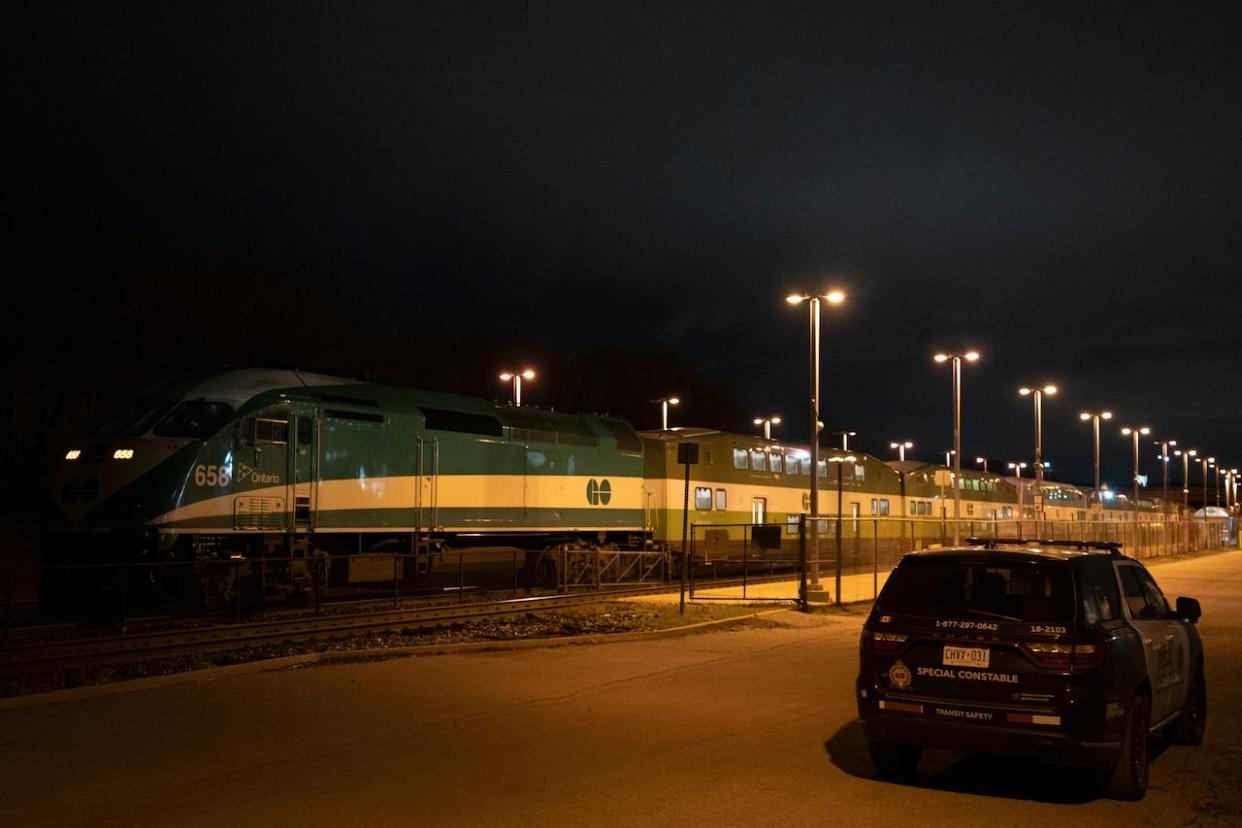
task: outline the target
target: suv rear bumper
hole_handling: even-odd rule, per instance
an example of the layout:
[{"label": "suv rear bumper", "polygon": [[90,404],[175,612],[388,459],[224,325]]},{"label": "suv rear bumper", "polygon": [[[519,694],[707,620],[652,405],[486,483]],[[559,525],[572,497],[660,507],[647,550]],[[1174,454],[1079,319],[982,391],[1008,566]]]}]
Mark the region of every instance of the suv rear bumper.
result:
[{"label": "suv rear bumper", "polygon": [[[866,736],[870,741],[914,745],[926,748],[1043,759],[1053,764],[1106,767],[1115,764],[1120,754],[1120,741],[1096,741],[1076,736],[1057,726],[1023,725],[968,721],[931,715],[931,709],[921,714],[881,710],[873,693],[870,699],[859,698],[859,713]],[[944,708],[967,709],[958,704],[946,701]],[[932,709],[938,705],[925,705]]]}]

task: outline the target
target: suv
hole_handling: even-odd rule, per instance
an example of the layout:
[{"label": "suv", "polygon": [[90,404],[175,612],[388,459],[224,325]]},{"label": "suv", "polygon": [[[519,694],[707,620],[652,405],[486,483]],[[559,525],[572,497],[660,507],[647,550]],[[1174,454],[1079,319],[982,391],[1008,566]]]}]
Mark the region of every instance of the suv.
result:
[{"label": "suv", "polygon": [[1203,648],[1194,625],[1201,615],[1197,600],[1179,597],[1173,612],[1149,572],[1137,561],[1120,554],[1116,544],[1033,541],[971,541],[968,547],[905,554],[890,576],[862,629],[857,704],[873,761],[883,775],[901,775],[914,771],[924,747],[1043,758],[1048,762],[1096,768],[1114,796],[1141,800],[1147,787],[1150,734],[1167,728],[1175,742],[1198,745],[1204,736],[1206,713]]}]

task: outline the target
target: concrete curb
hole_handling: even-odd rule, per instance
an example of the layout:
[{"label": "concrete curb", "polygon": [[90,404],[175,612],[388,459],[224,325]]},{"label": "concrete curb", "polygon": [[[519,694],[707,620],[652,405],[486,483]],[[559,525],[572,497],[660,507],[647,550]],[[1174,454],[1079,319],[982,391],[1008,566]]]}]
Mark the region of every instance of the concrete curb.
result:
[{"label": "concrete curb", "polygon": [[792,610],[788,607],[656,630],[615,633],[602,633],[564,637],[477,641],[449,644],[361,649],[311,653],[250,661],[244,663],[44,692],[0,699],[0,712],[10,710],[77,701],[111,695],[133,693],[175,685],[200,683],[228,677],[300,666],[363,658],[407,657],[441,655],[477,651],[504,651],[538,648],[547,648],[673,637]]}]

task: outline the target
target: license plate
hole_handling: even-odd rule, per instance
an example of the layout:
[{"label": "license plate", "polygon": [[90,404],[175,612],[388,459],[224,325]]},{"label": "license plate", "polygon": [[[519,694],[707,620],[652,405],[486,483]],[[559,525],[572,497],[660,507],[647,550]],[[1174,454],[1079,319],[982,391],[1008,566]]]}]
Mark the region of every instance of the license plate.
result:
[{"label": "license plate", "polygon": [[958,666],[988,668],[990,659],[990,650],[985,647],[965,647],[945,645],[943,651],[943,664],[949,666]]}]

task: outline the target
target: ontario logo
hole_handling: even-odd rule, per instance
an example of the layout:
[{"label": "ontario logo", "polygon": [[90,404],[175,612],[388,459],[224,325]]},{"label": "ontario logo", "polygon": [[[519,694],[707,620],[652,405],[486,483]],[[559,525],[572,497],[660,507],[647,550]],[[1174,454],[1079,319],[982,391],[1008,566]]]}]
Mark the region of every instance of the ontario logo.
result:
[{"label": "ontario logo", "polygon": [[611,486],[609,481],[605,479],[598,481],[592,478],[588,483],[586,489],[586,494],[588,502],[592,505],[606,505],[610,502],[611,496]]}]

